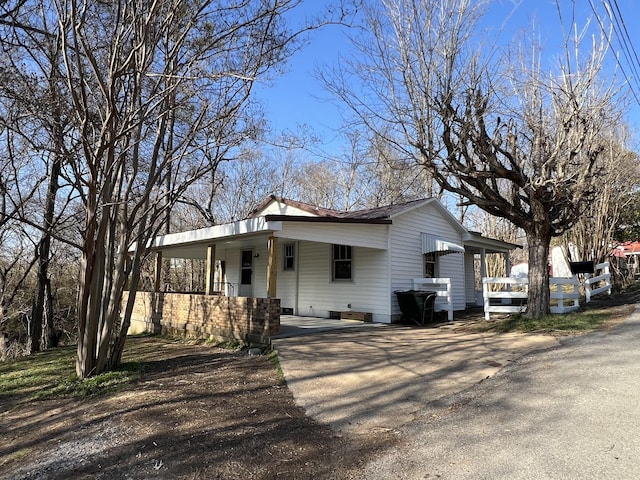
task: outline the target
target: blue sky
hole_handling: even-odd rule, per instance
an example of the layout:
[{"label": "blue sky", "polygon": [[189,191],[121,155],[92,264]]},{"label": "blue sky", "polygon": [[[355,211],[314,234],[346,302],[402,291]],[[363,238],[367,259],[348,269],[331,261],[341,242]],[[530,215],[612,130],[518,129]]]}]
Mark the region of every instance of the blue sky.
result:
[{"label": "blue sky", "polygon": [[[296,129],[297,125],[307,125],[324,138],[324,150],[334,152],[342,143],[338,133],[341,126],[340,108],[330,98],[314,75],[314,69],[335,65],[341,56],[349,56],[352,52],[347,36],[347,27],[329,26],[309,34],[309,44],[291,58],[284,74],[274,79],[271,85],[257,84],[256,94],[263,105],[272,128],[276,131]],[[512,0],[494,0],[485,20],[489,29],[506,26],[499,39],[507,43],[522,31],[531,31],[532,24],[536,26],[546,51],[550,55],[558,52],[561,44],[560,25],[555,0],[521,0],[516,6]],[[639,0],[616,0],[636,50],[640,55],[640,25]],[[566,26],[570,21],[574,2],[579,26],[592,14],[590,1],[602,12],[604,0],[560,0]],[[314,13],[322,6],[323,1],[307,0],[302,8],[297,11],[294,22]],[[640,129],[640,107],[633,101],[630,122],[634,128]]]}]

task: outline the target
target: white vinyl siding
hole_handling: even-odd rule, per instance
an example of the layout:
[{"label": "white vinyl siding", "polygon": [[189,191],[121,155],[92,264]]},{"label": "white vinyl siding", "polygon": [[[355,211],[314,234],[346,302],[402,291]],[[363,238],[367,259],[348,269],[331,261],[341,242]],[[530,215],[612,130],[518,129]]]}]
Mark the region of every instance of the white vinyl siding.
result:
[{"label": "white vinyl siding", "polygon": [[477,301],[476,296],[475,280],[474,259],[474,254],[465,253],[465,297],[466,304],[471,305],[471,304],[475,305]]},{"label": "white vinyl siding", "polygon": [[[399,318],[400,311],[394,291],[413,289],[413,278],[421,278],[424,274],[424,257],[422,253],[422,233],[428,233],[457,244],[462,244],[462,233],[432,205],[425,205],[393,217],[391,225],[369,225],[334,223],[283,222],[283,228],[275,234],[279,237],[277,285],[277,294],[283,308],[293,308],[297,315],[328,317],[331,311],[354,311],[371,312],[375,322],[389,322]],[[438,277],[451,278],[454,310],[463,310],[471,292],[465,291],[465,277],[474,274],[464,260],[469,254],[453,253],[438,256]],[[244,248],[252,248],[258,257],[254,258],[253,295],[259,297],[266,296],[266,270],[268,258],[267,236],[257,238]],[[352,246],[352,279],[336,282],[332,281],[332,247],[335,243]],[[238,293],[240,248],[218,248],[217,257],[226,261],[227,281],[232,283]],[[295,243],[295,269],[290,271],[283,270],[283,245]]]},{"label": "white vinyl siding", "polygon": [[[447,219],[443,218],[438,210],[429,205],[425,205],[393,218],[393,223],[390,229],[391,261],[391,288],[389,294],[392,307],[391,313],[397,318],[401,314],[393,291],[400,290],[408,290],[413,288],[413,279],[424,277],[424,259],[422,253],[422,233],[428,233],[462,245],[462,236]],[[450,278],[452,286],[452,300],[454,310],[461,310],[465,309],[464,263],[463,259],[464,255],[459,253],[438,256],[438,277],[443,278]]]},{"label": "white vinyl siding", "polygon": [[355,247],[363,247],[387,249],[387,231],[390,225],[380,224],[362,224],[295,222],[283,222],[282,229],[274,234],[283,239],[288,238],[328,244],[334,244],[349,245]]},{"label": "white vinyl siding", "polygon": [[277,215],[302,216],[317,216],[317,215],[302,209],[289,205],[275,201],[273,201],[264,208],[254,214],[254,216]]},{"label": "white vinyl siding", "polygon": [[372,312],[374,321],[389,322],[388,306],[385,300],[388,282],[386,276],[387,252],[383,250],[353,247],[352,281],[331,282],[331,253],[332,245],[309,242],[299,242],[299,260],[298,264],[299,282],[299,315],[328,317],[330,311],[349,311],[349,303],[352,311]]},{"label": "white vinyl siding", "polygon": [[284,258],[278,260],[279,264],[279,267],[277,275],[277,297],[281,299],[281,308],[292,308],[296,314],[297,303],[296,305],[297,291],[297,279],[298,271],[299,247],[297,243],[287,243],[294,246],[294,266],[293,270],[284,270]]}]

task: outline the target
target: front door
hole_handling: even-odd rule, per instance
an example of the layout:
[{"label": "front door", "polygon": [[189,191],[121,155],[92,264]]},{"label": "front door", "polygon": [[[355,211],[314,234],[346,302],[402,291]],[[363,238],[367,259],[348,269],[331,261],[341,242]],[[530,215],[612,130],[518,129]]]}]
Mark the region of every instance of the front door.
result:
[{"label": "front door", "polygon": [[252,297],[253,295],[252,281],[253,273],[253,250],[241,250],[241,262],[240,283],[238,295],[242,297]]}]

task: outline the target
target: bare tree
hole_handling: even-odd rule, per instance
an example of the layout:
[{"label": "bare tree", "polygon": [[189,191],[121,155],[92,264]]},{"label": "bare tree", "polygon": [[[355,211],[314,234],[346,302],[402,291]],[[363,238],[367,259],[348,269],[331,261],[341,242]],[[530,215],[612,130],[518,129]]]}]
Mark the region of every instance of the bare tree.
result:
[{"label": "bare tree", "polygon": [[29,254],[33,251],[35,243],[25,230],[19,219],[24,217],[27,213],[43,178],[35,173],[31,165],[22,154],[23,145],[9,130],[3,129],[0,136],[2,148],[0,148],[0,359],[5,357],[11,334],[10,322],[16,323],[16,319],[23,320],[27,315],[25,307],[31,297],[25,294],[25,286],[28,282],[36,261],[35,257]]},{"label": "bare tree", "polygon": [[368,160],[364,181],[367,185],[366,194],[366,206],[375,207],[412,200],[425,197],[440,197],[440,194],[435,191],[431,175],[423,168],[394,147],[386,138],[378,135],[374,135],[369,141]]},{"label": "bare tree", "polygon": [[[35,241],[34,255],[37,266],[37,277],[31,314],[27,316],[29,337],[26,351],[33,353],[49,346],[54,340],[52,287],[49,272],[52,243],[55,237],[65,240],[63,223],[66,219],[66,207],[74,195],[68,187],[62,201],[58,197],[58,190],[69,186],[63,179],[65,161],[70,155],[75,143],[74,136],[68,133],[74,129],[69,114],[69,103],[62,73],[61,40],[59,28],[49,4],[24,0],[4,3],[0,9],[0,50],[4,53],[3,80],[0,85],[0,98],[5,114],[1,120],[4,128],[24,145],[20,160],[30,162],[34,170],[45,172],[38,201],[31,202],[32,206],[28,212],[18,211],[16,219]],[[30,177],[25,175],[19,182],[28,182]]]},{"label": "bare tree", "polygon": [[290,32],[283,21],[284,15],[301,2],[294,0],[244,1],[233,4],[212,0],[117,1],[92,3],[79,0],[58,0],[54,2],[61,33],[65,80],[78,127],[83,153],[73,164],[76,189],[81,193],[86,212],[82,234],[82,254],[78,311],[78,339],[77,374],[83,378],[119,365],[135,297],[131,295],[123,312],[120,302],[126,284],[135,292],[149,242],[166,221],[166,213],[192,184],[216,169],[219,163],[234,156],[244,142],[255,139],[260,132],[250,108],[253,82],[282,64],[296,45],[297,32]]},{"label": "bare tree", "polygon": [[607,260],[610,256],[615,235],[615,229],[619,226],[625,210],[631,206],[630,201],[634,192],[638,190],[640,174],[638,160],[638,155],[626,147],[628,135],[623,128],[621,133],[615,132],[604,145],[602,157],[603,170],[599,176],[600,188],[598,194],[589,204],[582,215],[578,219],[573,227],[563,235],[565,245],[571,243],[575,245],[579,255],[574,261],[589,260],[600,262]]},{"label": "bare tree", "polygon": [[[534,45],[522,46],[517,56],[501,55],[487,41],[474,36],[483,3],[466,0],[386,0],[379,4],[371,4],[365,13],[366,31],[372,34],[356,43],[362,56],[348,68],[325,76],[327,85],[340,98],[346,102],[364,125],[388,139],[400,153],[423,166],[443,189],[464,198],[463,204],[475,205],[493,215],[506,218],[526,232],[529,253],[529,294],[527,314],[535,318],[549,311],[549,281],[547,263],[550,239],[571,228],[601,187],[598,181],[604,149],[603,137],[620,118],[614,99],[613,80],[605,81],[602,72],[607,43],[603,35],[585,51],[582,47],[584,30],[568,36],[557,68],[544,68],[540,50]],[[357,91],[349,87],[352,77],[359,81]]]},{"label": "bare tree", "polygon": [[221,143],[231,148],[251,132],[241,127],[243,107],[249,97],[252,80],[270,65],[281,60],[282,49],[273,47],[279,43],[278,8],[248,5],[243,9],[225,9],[213,2],[189,2],[188,8],[179,1],[90,3],[59,0],[56,4],[62,36],[66,80],[81,133],[83,152],[82,161],[75,164],[76,188],[81,191],[86,209],[78,312],[78,341],[77,374],[84,378],[119,365],[135,295],[127,303],[122,323],[120,299],[128,281],[134,291],[139,281],[140,267],[149,241],[162,226],[167,210],[194,180],[208,174],[214,165],[209,157],[198,154],[205,150],[215,150]]}]

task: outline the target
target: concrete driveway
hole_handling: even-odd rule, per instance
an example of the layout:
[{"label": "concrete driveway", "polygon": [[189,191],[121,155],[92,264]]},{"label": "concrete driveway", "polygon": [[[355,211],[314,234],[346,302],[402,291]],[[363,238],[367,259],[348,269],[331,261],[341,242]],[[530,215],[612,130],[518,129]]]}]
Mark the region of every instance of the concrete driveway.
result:
[{"label": "concrete driveway", "polygon": [[428,328],[373,324],[361,324],[355,328],[331,330],[272,340],[288,385],[296,400],[312,417],[339,430],[354,433],[364,433],[379,429],[394,430],[411,421],[430,403],[444,397],[464,390],[493,375],[502,368],[530,351],[552,347],[558,344],[554,337],[544,335],[468,333],[455,324]]},{"label": "concrete driveway", "polygon": [[440,408],[429,409],[402,430],[403,447],[386,450],[370,462],[359,473],[359,478],[370,480],[415,480],[419,479],[480,480],[602,479],[633,480],[640,478],[640,354],[640,304],[626,321],[610,329],[572,337],[563,337],[559,347],[522,358],[489,380],[445,402],[456,407],[445,411]]}]

